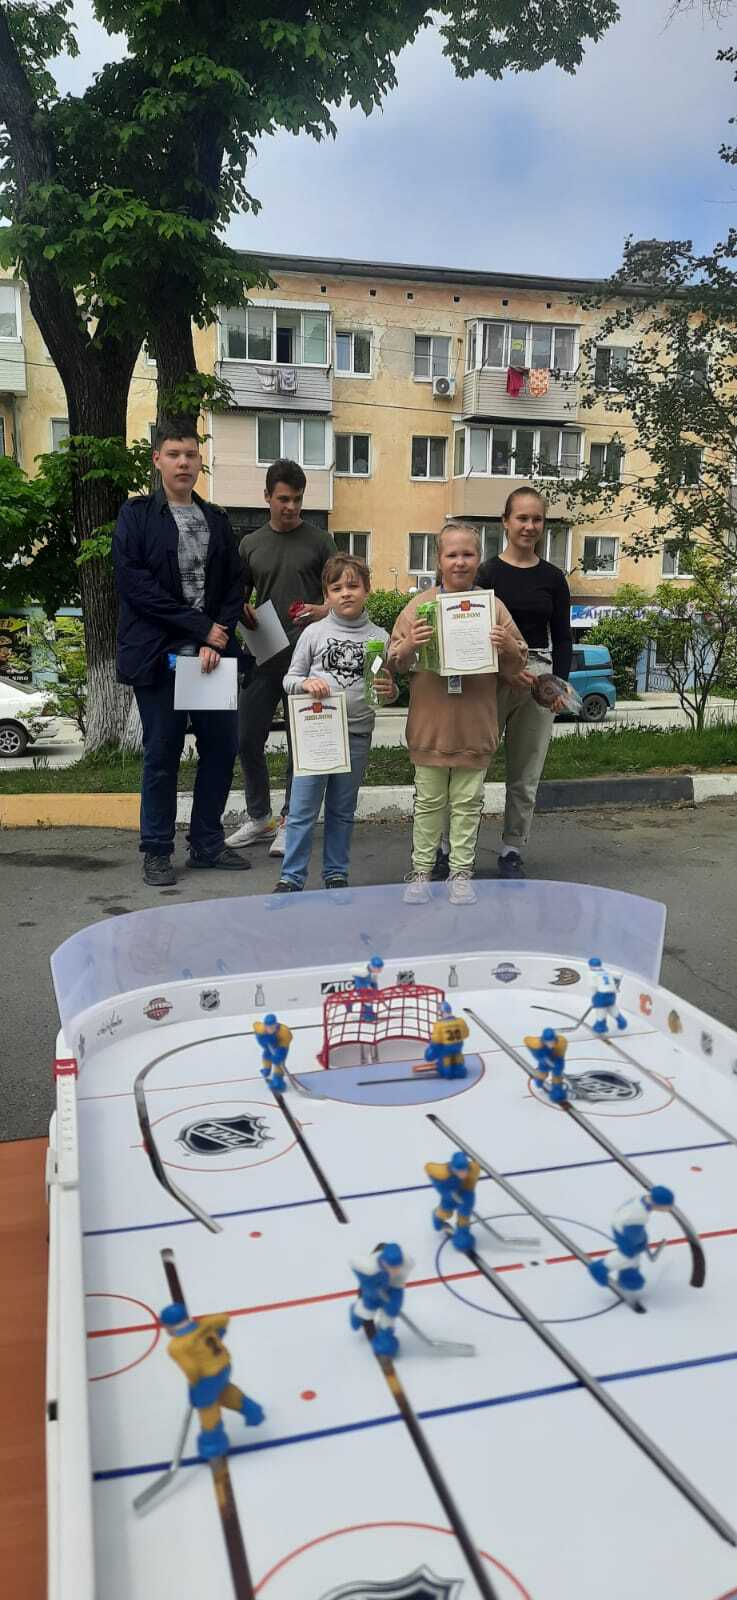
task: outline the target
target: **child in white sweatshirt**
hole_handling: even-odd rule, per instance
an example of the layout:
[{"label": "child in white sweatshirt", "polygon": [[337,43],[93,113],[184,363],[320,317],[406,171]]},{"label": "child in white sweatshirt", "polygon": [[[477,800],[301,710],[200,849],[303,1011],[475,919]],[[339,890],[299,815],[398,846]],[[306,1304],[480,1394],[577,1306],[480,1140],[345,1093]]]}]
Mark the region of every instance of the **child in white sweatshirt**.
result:
[{"label": "child in white sweatshirt", "polygon": [[[375,715],[364,691],[365,643],[377,639],[388,645],[389,634],[370,620],[364,606],[370,587],[370,572],[364,561],[345,553],[329,558],[322,573],[323,590],[330,609],[326,617],[306,627],[297,644],[283,685],[286,692],[323,698],[341,691],[346,695],[351,767],[350,772],[294,778],[291,791],[284,860],[275,893],[302,891],[308,874],[314,831],[324,796],[323,880],[326,888],[335,889],[347,886],[351,843],[358,792],[368,764]],[[379,700],[391,702],[398,692],[390,672],[382,668],[373,679]]]}]

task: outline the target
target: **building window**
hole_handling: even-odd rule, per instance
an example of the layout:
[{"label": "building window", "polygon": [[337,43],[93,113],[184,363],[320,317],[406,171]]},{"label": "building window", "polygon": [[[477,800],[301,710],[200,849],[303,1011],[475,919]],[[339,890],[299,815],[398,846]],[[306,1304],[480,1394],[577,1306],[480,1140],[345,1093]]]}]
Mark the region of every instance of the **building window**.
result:
[{"label": "building window", "polygon": [[370,471],[370,436],[366,434],[337,434],[335,438],[335,470],[337,475],[348,475],[367,476]]},{"label": "building window", "polygon": [[420,578],[431,576],[433,583],[437,569],[437,535],[428,533],[410,533],[409,538],[409,571],[411,576]]},{"label": "building window", "polygon": [[366,532],[358,532],[334,531],[332,536],[339,552],[352,555],[368,563],[369,557],[369,543],[370,535]]},{"label": "building window", "polygon": [[328,331],[329,313],[325,311],[313,312],[276,308],[263,304],[240,308],[227,308],[221,314],[223,356],[224,360],[242,360],[253,362],[303,366],[328,366]]},{"label": "building window", "polygon": [[414,376],[417,380],[430,381],[438,377],[450,377],[450,337],[442,336],[416,334],[414,348]]},{"label": "building window", "polygon": [[[487,561],[501,554],[505,544],[505,538],[503,526],[501,520],[485,522],[478,522],[473,519],[459,518],[458,521],[469,522],[475,527],[479,537],[482,561]],[[453,526],[452,522],[447,526]]]},{"label": "building window", "polygon": [[371,376],[372,350],[372,336],[370,332],[342,332],[336,332],[336,344],[335,367],[336,375]]},{"label": "building window", "polygon": [[583,573],[595,576],[604,576],[614,574],[616,570],[618,540],[613,537],[586,536],[584,540],[583,561]]},{"label": "building window", "polygon": [[0,287],[0,339],[9,339],[18,340],[20,336],[19,301],[18,291],[12,284],[2,283]]},{"label": "building window", "polygon": [[688,549],[678,542],[669,542],[664,545],[662,555],[662,574],[664,578],[670,578],[691,577],[690,564],[690,554]]},{"label": "building window", "polygon": [[60,449],[62,441],[69,437],[69,423],[67,418],[55,418],[51,420],[51,451],[56,452]]},{"label": "building window", "polygon": [[552,524],[546,529],[544,551],[544,558],[565,573],[569,570],[569,559],[570,531],[565,525]]},{"label": "building window", "polygon": [[412,440],[411,453],[411,478],[443,480],[446,475],[446,448],[447,442],[444,437],[414,436]]},{"label": "building window", "polygon": [[680,477],[680,486],[693,487],[700,483],[703,461],[703,448],[693,445],[688,445],[683,448],[683,456]]},{"label": "building window", "polygon": [[598,346],[595,355],[595,387],[602,389],[617,389],[620,385],[620,380],[628,368],[629,350],[627,346]]},{"label": "building window", "polygon": [[545,368],[567,375],[576,370],[577,332],[575,327],[545,323],[507,322],[492,321],[472,324],[468,331],[466,353],[467,371],[479,366],[504,370],[511,366],[527,369]]},{"label": "building window", "polygon": [[560,428],[541,428],[537,429],[501,425],[492,427],[470,427],[464,431],[468,436],[468,442],[458,443],[465,438],[462,430],[457,431],[454,440],[454,475],[461,476],[466,470],[466,463],[471,474],[513,477],[535,477],[569,479],[578,477],[581,469],[581,447],[583,435],[579,430]]},{"label": "building window", "polygon": [[465,472],[466,438],[465,430],[456,430],[454,437],[454,463],[453,468],[454,476],[463,476]]},{"label": "building window", "polygon": [[606,443],[592,444],[590,448],[590,474],[604,484],[613,484],[621,481],[624,452],[623,445],[617,440],[612,440]]},{"label": "building window", "polygon": [[300,418],[281,416],[262,415],[258,417],[257,426],[258,440],[257,451],[259,463],[269,463],[278,459],[292,459],[306,467],[324,467],[326,463],[326,421],[321,418]]}]

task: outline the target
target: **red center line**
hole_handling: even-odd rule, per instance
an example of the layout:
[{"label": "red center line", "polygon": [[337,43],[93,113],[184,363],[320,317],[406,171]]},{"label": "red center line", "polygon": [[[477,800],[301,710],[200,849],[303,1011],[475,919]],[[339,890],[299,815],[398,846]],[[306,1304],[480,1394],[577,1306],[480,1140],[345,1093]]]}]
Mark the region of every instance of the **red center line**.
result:
[{"label": "red center line", "polygon": [[[357,1291],[353,1288],[344,1290],[245,1307],[238,1307],[221,1313],[231,1318],[332,1302],[353,1297]],[[440,1284],[467,1280],[482,1276],[475,1268],[467,1270],[415,1280],[408,1280],[405,1288],[433,1287]],[[92,1339],[142,1332],[150,1332],[156,1327],[156,1323],[146,1323],[87,1331],[87,1338]],[[703,1241],[737,1235],[737,1227],[706,1231],[697,1236]],[[519,1262],[498,1264],[493,1270],[499,1273],[511,1272],[523,1269],[530,1264],[524,1260]],[[569,1254],[542,1258],[544,1265],[568,1264],[577,1260],[575,1256]],[[608,1247],[586,1252],[587,1258],[593,1260],[607,1255],[613,1247]],[[688,1243],[683,1236],[666,1239],[666,1247]]]}]

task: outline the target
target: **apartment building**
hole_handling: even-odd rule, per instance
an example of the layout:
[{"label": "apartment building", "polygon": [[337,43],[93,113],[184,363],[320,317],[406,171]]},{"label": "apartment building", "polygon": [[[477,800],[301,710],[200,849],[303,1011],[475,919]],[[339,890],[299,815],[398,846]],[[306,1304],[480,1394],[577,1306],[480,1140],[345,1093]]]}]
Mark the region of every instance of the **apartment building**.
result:
[{"label": "apartment building", "polygon": [[[588,465],[607,477],[640,467],[612,444],[615,433],[627,437],[627,421],[607,407],[626,351],[623,335],[599,345],[596,356],[597,406],[583,411],[580,401],[581,345],[596,334],[597,314],[582,309],[591,281],[292,256],[264,256],[274,287],[253,291],[248,307],[222,308],[218,323],[195,333],[198,364],[229,381],[232,407],[207,418],[207,474],[199,488],[226,508],[239,532],[264,520],[263,486],[267,465],[282,454],[300,460],[308,479],[304,506],[309,519],[331,530],[339,546],[368,558],[376,585],[404,590],[433,581],[436,533],[448,517],[472,521],[479,527],[486,556],[502,548],[501,514],[509,491],[533,480],[550,499],[544,554],[567,572],[580,615],[607,602],[620,582],[632,581],[652,589],[674,564],[668,553],[634,564],[624,549],[626,532],[615,516],[570,528],[559,488]],[[0,285],[0,448],[14,452],[29,471],[37,453],[54,448],[66,428],[63,390],[30,314],[24,287],[6,277]],[[129,438],[147,436],[156,414],[156,369],[142,350],[131,387]]]}]

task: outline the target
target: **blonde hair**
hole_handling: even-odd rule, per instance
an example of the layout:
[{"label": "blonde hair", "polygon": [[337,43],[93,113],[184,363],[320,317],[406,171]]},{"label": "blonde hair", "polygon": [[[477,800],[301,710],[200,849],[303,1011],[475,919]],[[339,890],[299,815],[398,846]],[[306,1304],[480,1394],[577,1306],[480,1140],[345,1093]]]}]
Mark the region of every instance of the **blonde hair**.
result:
[{"label": "blonde hair", "polygon": [[459,532],[467,533],[473,537],[478,555],[481,557],[482,552],[480,531],[476,525],[469,521],[446,521],[438,536],[437,550],[438,558],[442,552],[442,540],[447,533]]}]

